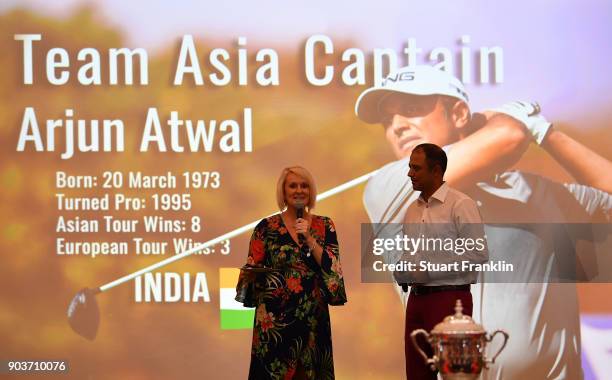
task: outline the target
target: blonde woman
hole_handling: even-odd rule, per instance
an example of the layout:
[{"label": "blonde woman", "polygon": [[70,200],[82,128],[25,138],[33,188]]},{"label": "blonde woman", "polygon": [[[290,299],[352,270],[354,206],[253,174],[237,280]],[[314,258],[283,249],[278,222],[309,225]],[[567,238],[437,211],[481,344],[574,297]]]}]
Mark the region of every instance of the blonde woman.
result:
[{"label": "blonde woman", "polygon": [[[256,276],[242,272],[237,288],[237,301],[257,308],[254,324],[249,379],[302,379],[317,380],[334,379],[331,333],[328,305],[342,305],[347,301],[339,258],[339,252],[335,228],[330,218],[313,214],[317,195],[315,183],[310,173],[301,166],[284,168],[277,183],[277,202],[281,212],[262,220],[256,227],[250,241],[247,266],[274,268],[275,272],[261,273]],[[246,292],[257,281],[258,292]]]}]

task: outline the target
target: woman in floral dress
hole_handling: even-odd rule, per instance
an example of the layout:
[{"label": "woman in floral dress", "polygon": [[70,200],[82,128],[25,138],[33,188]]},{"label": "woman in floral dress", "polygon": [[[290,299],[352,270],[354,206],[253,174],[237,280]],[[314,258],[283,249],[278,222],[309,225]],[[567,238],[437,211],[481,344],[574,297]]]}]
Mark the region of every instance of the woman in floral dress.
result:
[{"label": "woman in floral dress", "polygon": [[[237,300],[247,306],[256,306],[256,314],[254,324],[249,379],[302,379],[317,380],[334,379],[331,331],[328,305],[342,305],[347,301],[339,258],[339,253],[335,227],[330,218],[311,214],[316,198],[316,189],[311,174],[301,166],[283,169],[277,185],[277,202],[282,212],[262,220],[256,227],[250,241],[247,266],[275,268],[277,272],[255,273],[242,270],[237,289]],[[298,209],[304,209],[302,218],[298,218]]]}]

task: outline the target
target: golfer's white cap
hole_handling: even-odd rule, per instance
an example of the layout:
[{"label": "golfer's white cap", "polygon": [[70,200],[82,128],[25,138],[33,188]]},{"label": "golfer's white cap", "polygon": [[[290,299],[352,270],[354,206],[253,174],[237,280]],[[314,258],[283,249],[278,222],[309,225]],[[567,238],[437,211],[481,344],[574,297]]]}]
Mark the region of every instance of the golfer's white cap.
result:
[{"label": "golfer's white cap", "polygon": [[422,65],[416,66],[406,66],[392,72],[383,80],[381,85],[372,87],[364,91],[359,97],[355,106],[355,113],[359,118],[367,123],[376,123],[380,122],[379,107],[381,100],[387,95],[391,93],[401,93],[417,95],[447,95],[468,102],[468,96],[462,83],[452,75],[430,66]]}]

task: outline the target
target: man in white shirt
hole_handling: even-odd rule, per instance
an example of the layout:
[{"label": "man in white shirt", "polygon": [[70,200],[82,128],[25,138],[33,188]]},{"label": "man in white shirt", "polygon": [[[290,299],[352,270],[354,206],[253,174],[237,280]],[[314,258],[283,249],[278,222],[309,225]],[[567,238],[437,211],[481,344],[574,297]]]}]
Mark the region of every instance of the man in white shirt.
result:
[{"label": "man in white shirt", "polygon": [[[538,114],[538,109],[530,104],[516,102],[508,104],[492,112],[472,113],[468,105],[468,98],[462,83],[451,75],[428,66],[401,67],[389,75],[382,85],[364,91],[357,101],[355,110],[358,117],[368,123],[380,123],[384,126],[385,136],[398,161],[387,164],[369,181],[364,193],[364,202],[371,222],[390,226],[385,233],[394,234],[404,220],[408,207],[416,201],[417,195],[405,174],[409,169],[408,157],[415,146],[423,142],[431,142],[444,147],[450,161],[444,178],[449,184],[464,191],[476,200],[485,223],[490,259],[502,259],[509,253],[517,255],[524,268],[516,268],[530,277],[515,283],[487,283],[473,287],[474,304],[473,317],[489,330],[504,329],[510,334],[508,345],[491,368],[482,375],[487,379],[582,379],[580,352],[580,330],[576,284],[551,284],[545,275],[557,258],[548,239],[525,230],[500,227],[497,223],[609,221],[612,208],[612,163],[556,129]],[[536,175],[506,170],[520,159],[530,142],[537,143],[582,184],[560,184]],[[386,262],[395,263],[399,257],[389,254],[384,257]],[[400,296],[406,303],[406,294],[397,287]]]},{"label": "man in white shirt", "polygon": [[[404,233],[414,239],[422,239],[419,252],[406,252],[402,257],[403,261],[415,263],[416,271],[394,271],[394,277],[399,284],[410,284],[411,290],[406,309],[405,337],[406,375],[411,379],[436,380],[436,373],[427,366],[412,344],[410,335],[414,330],[421,329],[429,331],[446,316],[452,313],[457,300],[461,300],[464,314],[472,315],[472,298],[469,285],[476,281],[476,273],[463,271],[451,264],[463,262],[480,263],[487,261],[486,243],[478,250],[473,242],[470,249],[466,252],[461,244],[461,250],[446,250],[441,247],[450,242],[450,247],[456,247],[455,242],[463,242],[467,239],[474,241],[478,239],[484,240],[484,232],[480,215],[476,203],[468,196],[450,187],[443,179],[447,164],[446,153],[437,145],[425,143],[416,146],[411,153],[408,173],[414,190],[420,191],[420,197],[410,205],[406,213]],[[425,342],[422,347],[429,347]],[[428,249],[431,241],[432,249]]]}]

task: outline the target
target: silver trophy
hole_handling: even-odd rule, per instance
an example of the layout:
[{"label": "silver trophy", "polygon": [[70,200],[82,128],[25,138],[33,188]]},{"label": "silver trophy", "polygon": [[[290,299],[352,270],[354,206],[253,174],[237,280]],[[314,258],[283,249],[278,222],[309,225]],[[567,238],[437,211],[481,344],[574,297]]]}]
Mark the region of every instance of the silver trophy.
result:
[{"label": "silver trophy", "polygon": [[[462,314],[463,307],[459,299],[455,307],[455,314],[448,316],[429,333],[422,329],[415,330],[411,334],[412,343],[425,360],[432,370],[438,370],[444,380],[473,380],[477,379],[483,368],[487,368],[488,364],[493,363],[498,356],[506,346],[509,335],[500,329],[489,335],[480,324],[475,323],[471,317]],[[486,359],[485,352],[486,344],[492,341],[499,332],[504,338],[503,344],[494,356],[490,359]],[[430,359],[419,345],[416,338],[422,334],[433,349],[433,355]]]}]

